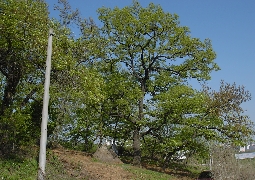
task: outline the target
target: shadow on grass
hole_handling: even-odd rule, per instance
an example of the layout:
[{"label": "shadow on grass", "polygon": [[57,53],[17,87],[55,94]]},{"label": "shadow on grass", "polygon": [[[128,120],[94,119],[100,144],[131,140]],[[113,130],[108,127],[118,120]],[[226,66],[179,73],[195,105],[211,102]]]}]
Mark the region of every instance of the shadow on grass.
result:
[{"label": "shadow on grass", "polygon": [[[194,167],[190,167],[185,164],[180,163],[176,162],[171,162],[167,168],[163,168],[156,160],[151,161],[153,160],[148,161],[144,160],[142,162],[142,167],[148,170],[155,171],[155,172],[164,173],[172,176],[189,179],[193,179],[197,177],[197,172],[198,170]],[[132,157],[130,156],[121,156],[120,158],[124,164],[132,164]]]}]

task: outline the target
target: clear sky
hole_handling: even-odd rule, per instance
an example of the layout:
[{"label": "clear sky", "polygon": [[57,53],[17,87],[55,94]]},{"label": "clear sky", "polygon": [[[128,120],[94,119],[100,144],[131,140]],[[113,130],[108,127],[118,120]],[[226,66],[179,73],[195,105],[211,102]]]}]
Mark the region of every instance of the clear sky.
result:
[{"label": "clear sky", "polygon": [[[255,0],[174,0],[140,0],[139,3],[145,8],[150,2],[161,5],[165,12],[176,13],[179,17],[181,25],[190,27],[192,37],[196,37],[202,40],[206,38],[211,39],[213,48],[217,54],[216,61],[222,70],[212,73],[212,80],[209,81],[209,85],[214,89],[219,89],[221,79],[229,83],[234,83],[245,86],[246,90],[249,90],[252,95],[252,100],[243,104],[243,108],[247,110],[246,115],[247,113],[255,123],[255,82],[255,78]],[[121,8],[132,4],[132,0],[68,0],[74,9],[78,8],[84,18],[92,17],[96,23],[99,23],[96,10],[103,6],[112,8],[117,7]],[[57,0],[45,0],[49,4],[50,16],[52,17],[56,17],[56,13],[53,9],[54,4],[57,4]]]}]

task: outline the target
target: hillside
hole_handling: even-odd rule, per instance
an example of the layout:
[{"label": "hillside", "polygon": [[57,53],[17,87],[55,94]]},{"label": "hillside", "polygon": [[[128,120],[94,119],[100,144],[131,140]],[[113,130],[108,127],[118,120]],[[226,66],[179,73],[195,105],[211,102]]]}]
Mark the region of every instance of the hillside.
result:
[{"label": "hillside", "polygon": [[[164,173],[162,172],[161,168],[152,165],[144,164],[142,168],[133,167],[132,165],[123,163],[120,160],[116,161],[107,160],[109,162],[100,162],[96,159],[90,154],[84,152],[71,150],[66,149],[62,147],[57,148],[53,149],[47,149],[47,163],[46,167],[47,177],[48,180],[73,180],[77,179],[94,180],[130,180],[128,179],[137,180],[179,180],[188,180],[195,179],[194,174],[190,173],[186,173],[189,171],[179,171],[176,169],[166,169]],[[26,148],[21,151],[23,152],[18,152],[14,155],[8,157],[8,158],[0,156],[0,179],[5,180],[13,180],[20,179],[33,180],[37,178],[38,162],[38,147],[31,147],[28,149]],[[105,152],[101,152],[100,156],[106,158],[107,154]]]},{"label": "hillside", "polygon": [[[137,168],[127,164],[121,163],[116,164],[110,163],[104,163],[100,162],[94,158],[90,155],[82,152],[72,150],[68,150],[61,148],[56,149],[52,150],[53,153],[63,165],[66,171],[67,175],[76,179],[105,180],[117,180],[140,179],[170,179],[174,180],[181,179],[185,180],[194,179],[189,177],[183,172],[174,172],[166,169],[166,173],[156,172],[160,170],[155,167],[151,167],[147,166],[148,169],[144,168]],[[168,175],[172,172],[174,175]],[[155,169],[153,170],[147,170],[149,169]]]}]

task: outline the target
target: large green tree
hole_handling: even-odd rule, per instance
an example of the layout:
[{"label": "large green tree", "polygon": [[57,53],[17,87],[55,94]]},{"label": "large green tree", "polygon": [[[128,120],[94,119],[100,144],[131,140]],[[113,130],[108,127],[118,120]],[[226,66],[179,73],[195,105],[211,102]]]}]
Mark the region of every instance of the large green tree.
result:
[{"label": "large green tree", "polygon": [[28,138],[30,134],[28,130],[30,126],[30,115],[26,113],[21,113],[28,108],[31,99],[42,86],[40,85],[43,78],[43,71],[45,62],[47,45],[47,39],[49,26],[49,22],[47,6],[43,1],[35,0],[19,1],[7,0],[0,2],[0,35],[0,68],[2,84],[1,89],[1,95],[0,114],[1,118],[0,122],[1,130],[1,150],[7,148],[15,142],[15,138],[25,136]]},{"label": "large green tree", "polygon": [[[1,115],[3,115],[6,109],[8,109],[13,103],[14,96],[16,95],[18,85],[25,79],[30,83],[36,84],[37,82],[36,78],[43,66],[45,61],[45,51],[47,43],[47,37],[49,26],[48,12],[46,4],[41,1],[1,1],[0,5],[1,11],[0,31],[1,35],[0,46],[1,56],[0,63],[0,70],[3,76],[5,84],[3,92],[3,96],[1,106]],[[36,77],[32,79],[31,74]]]},{"label": "large green tree", "polygon": [[141,162],[141,154],[140,141],[143,136],[151,131],[149,125],[151,120],[148,113],[149,109],[147,108],[145,99],[153,98],[153,96],[166,91],[175,83],[182,83],[191,78],[199,80],[209,80],[211,71],[220,69],[214,61],[216,56],[213,50],[209,38],[203,42],[196,38],[192,38],[190,34],[189,28],[180,25],[177,15],[164,12],[160,6],[151,3],[147,8],[141,7],[139,3],[134,1],[132,6],[128,6],[121,9],[117,8],[112,9],[106,8],[102,8],[98,9],[99,17],[103,24],[102,33],[108,41],[108,57],[106,61],[110,63],[118,63],[122,65],[123,69],[127,71],[133,83],[138,83],[140,88],[141,94],[136,105],[137,109],[136,113],[132,113],[132,130],[133,134],[134,164],[139,166]]},{"label": "large green tree", "polygon": [[[50,105],[49,109],[50,115],[50,130],[57,125],[59,130],[64,118],[71,120],[67,113],[72,112],[76,107],[81,105],[86,101],[99,101],[102,96],[100,94],[100,77],[95,69],[91,65],[91,60],[96,51],[95,44],[98,40],[92,36],[97,32],[96,28],[92,32],[91,27],[94,26],[92,21],[83,20],[74,12],[69,16],[68,2],[63,1],[64,5],[61,18],[60,20],[54,19],[50,19],[47,5],[44,1],[38,0],[22,0],[18,1],[12,0],[0,1],[0,68],[1,76],[0,130],[0,136],[1,150],[7,152],[15,145],[38,139],[40,130],[41,115],[40,111],[42,102],[47,44],[49,28],[53,28],[54,32],[53,45],[50,96]],[[78,39],[74,37],[71,30],[66,21],[72,20],[77,18],[77,23],[81,29],[84,36]],[[86,48],[90,49],[89,52]]]}]

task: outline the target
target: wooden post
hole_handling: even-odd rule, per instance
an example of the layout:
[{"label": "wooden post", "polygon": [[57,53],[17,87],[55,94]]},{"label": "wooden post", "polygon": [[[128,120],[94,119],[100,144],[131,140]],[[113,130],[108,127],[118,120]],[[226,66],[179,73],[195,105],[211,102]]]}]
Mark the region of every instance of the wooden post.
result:
[{"label": "wooden post", "polygon": [[49,94],[50,78],[51,64],[52,44],[53,31],[51,28],[49,31],[48,47],[47,52],[46,68],[45,77],[44,91],[43,104],[42,114],[41,131],[40,146],[39,161],[38,180],[45,180],[46,178],[45,168],[46,162],[46,152],[47,136],[47,132],[48,114]]}]

